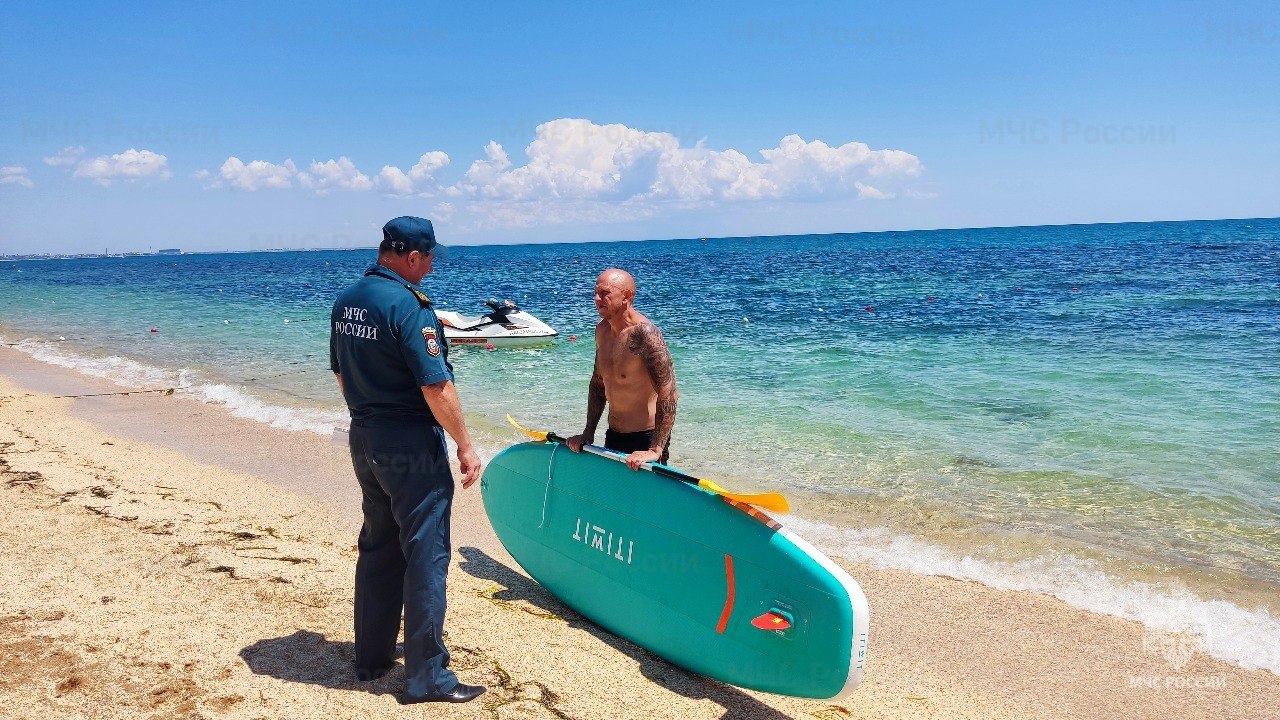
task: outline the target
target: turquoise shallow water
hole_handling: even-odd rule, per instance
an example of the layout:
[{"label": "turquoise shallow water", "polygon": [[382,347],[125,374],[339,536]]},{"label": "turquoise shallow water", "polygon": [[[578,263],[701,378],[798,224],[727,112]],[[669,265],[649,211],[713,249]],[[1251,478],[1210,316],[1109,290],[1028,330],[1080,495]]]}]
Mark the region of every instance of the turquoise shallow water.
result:
[{"label": "turquoise shallow water", "polygon": [[[466,347],[453,353],[464,403],[490,453],[515,439],[501,424],[504,412],[567,434],[581,429],[592,356],[592,285],[599,270],[616,264],[633,272],[641,289],[636,305],[662,327],[675,357],[681,400],[672,464],[746,488],[777,488],[797,494],[803,519],[832,544],[876,546],[880,561],[910,566],[928,553],[914,546],[911,563],[887,551],[903,537],[1007,572],[1048,557],[1068,584],[1082,562],[1118,583],[1150,583],[1205,599],[1228,598],[1266,623],[1280,575],[1280,219],[726,239],[460,248],[424,284],[445,308],[477,313],[483,296],[511,297],[561,331],[562,341],[542,349],[488,352]],[[15,262],[0,264],[0,335],[39,357],[106,375],[132,387],[181,382],[205,399],[275,424],[326,433],[343,418],[327,363],[327,314],[333,294],[371,262],[371,250]],[[1280,670],[1280,632],[1256,662]]]}]

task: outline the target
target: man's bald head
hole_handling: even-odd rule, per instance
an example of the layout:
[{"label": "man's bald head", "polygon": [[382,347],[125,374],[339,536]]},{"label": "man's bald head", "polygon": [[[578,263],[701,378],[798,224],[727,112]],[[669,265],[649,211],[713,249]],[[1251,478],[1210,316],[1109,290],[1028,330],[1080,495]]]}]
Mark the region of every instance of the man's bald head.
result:
[{"label": "man's bald head", "polygon": [[598,278],[595,288],[594,300],[601,317],[606,319],[625,317],[630,310],[636,291],[636,287],[633,277],[626,271],[615,268],[610,268],[601,273]]},{"label": "man's bald head", "polygon": [[610,268],[602,272],[598,278],[597,285],[606,284],[625,293],[628,298],[634,298],[636,291],[636,285],[634,279],[631,274],[624,270],[616,268]]}]

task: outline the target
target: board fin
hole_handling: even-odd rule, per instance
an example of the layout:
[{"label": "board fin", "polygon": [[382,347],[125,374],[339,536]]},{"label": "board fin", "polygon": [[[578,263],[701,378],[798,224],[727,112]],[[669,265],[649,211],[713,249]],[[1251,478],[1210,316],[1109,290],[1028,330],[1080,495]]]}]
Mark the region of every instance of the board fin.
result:
[{"label": "board fin", "polygon": [[793,626],[788,613],[777,609],[773,609],[751,620],[751,624],[755,627],[762,630],[771,631],[786,630]]}]

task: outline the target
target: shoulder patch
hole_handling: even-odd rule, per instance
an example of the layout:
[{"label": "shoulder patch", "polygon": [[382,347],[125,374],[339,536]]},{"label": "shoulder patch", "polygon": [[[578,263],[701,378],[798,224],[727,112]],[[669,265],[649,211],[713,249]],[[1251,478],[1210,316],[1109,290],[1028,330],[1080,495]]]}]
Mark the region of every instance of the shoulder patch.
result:
[{"label": "shoulder patch", "polygon": [[429,355],[434,357],[439,356],[441,351],[439,343],[436,336],[436,329],[433,327],[424,327],[421,331],[424,339],[425,347]]}]

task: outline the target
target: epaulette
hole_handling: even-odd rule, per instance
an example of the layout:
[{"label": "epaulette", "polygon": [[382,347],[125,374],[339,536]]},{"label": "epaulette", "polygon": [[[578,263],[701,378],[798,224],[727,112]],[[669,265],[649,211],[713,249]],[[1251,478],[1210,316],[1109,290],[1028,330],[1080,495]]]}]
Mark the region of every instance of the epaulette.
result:
[{"label": "epaulette", "polygon": [[379,266],[370,269],[365,272],[365,276],[374,275],[385,278],[402,282],[403,286],[413,294],[423,308],[428,308],[432,306],[432,300],[416,287],[394,276],[381,271],[383,269]]},{"label": "epaulette", "polygon": [[420,290],[406,283],[405,286],[418,300],[422,308],[431,308],[432,302],[430,298]]}]

